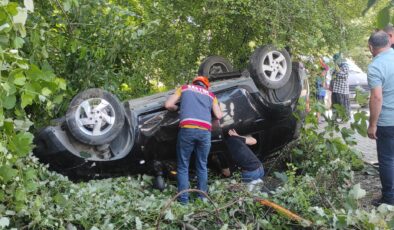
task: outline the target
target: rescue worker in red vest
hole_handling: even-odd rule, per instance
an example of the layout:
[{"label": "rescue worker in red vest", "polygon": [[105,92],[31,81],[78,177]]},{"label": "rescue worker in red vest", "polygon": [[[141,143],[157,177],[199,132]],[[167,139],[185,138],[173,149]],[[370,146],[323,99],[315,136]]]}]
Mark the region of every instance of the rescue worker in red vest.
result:
[{"label": "rescue worker in red vest", "polygon": [[[196,161],[195,161],[197,177],[197,188],[202,191],[207,192],[208,188],[208,181],[207,162],[211,144],[211,132],[212,112],[216,119],[221,119],[222,113],[217,99],[213,93],[208,90],[210,86],[208,78],[203,76],[199,76],[193,79],[192,84],[188,85],[184,85],[177,89],[174,94],[169,97],[165,103],[165,108],[171,111],[177,111],[178,107],[177,103],[180,102],[180,128],[177,141],[177,173],[178,193],[189,188],[189,166],[191,155],[194,151]],[[187,193],[182,193],[177,200],[183,204],[188,203],[189,198]],[[204,198],[200,193],[198,198]]]}]

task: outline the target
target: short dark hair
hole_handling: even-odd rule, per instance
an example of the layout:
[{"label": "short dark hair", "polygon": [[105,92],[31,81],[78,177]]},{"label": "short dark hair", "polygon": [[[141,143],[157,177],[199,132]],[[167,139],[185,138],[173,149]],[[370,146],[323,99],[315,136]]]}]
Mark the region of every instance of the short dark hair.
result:
[{"label": "short dark hair", "polygon": [[374,32],[371,35],[368,41],[369,44],[375,49],[383,48],[384,47],[388,46],[390,41],[389,40],[389,35],[385,32],[381,30],[380,31]]}]

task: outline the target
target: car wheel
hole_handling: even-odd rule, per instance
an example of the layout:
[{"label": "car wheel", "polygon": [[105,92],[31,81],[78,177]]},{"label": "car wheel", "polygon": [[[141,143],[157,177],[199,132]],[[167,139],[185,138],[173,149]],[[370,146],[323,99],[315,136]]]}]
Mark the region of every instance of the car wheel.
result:
[{"label": "car wheel", "polygon": [[211,56],[206,58],[205,58],[201,64],[198,71],[198,75],[205,76],[206,76],[211,80],[215,79],[215,75],[218,74],[222,73],[231,72],[233,71],[233,67],[231,63],[226,59],[222,57],[218,56]]},{"label": "car wheel", "polygon": [[289,53],[285,50],[278,51],[273,45],[267,45],[260,48],[256,49],[252,55],[251,55],[249,68],[248,68],[252,78],[257,86],[260,88],[276,89],[280,88],[285,85],[288,81],[290,77],[292,66]]},{"label": "car wheel", "polygon": [[299,63],[295,61],[292,65],[291,77],[290,78],[281,88],[275,89],[271,89],[267,90],[267,94],[269,98],[269,102],[273,104],[288,106],[295,103],[298,99],[300,96],[302,89],[302,81],[305,77],[306,73],[302,70]]},{"label": "car wheel", "polygon": [[69,131],[75,138],[83,143],[91,145],[101,145],[109,143],[120,133],[125,121],[125,114],[124,109],[120,101],[115,96],[108,92],[101,89],[93,88],[81,92],[74,97],[69,106],[66,116],[66,121]]}]

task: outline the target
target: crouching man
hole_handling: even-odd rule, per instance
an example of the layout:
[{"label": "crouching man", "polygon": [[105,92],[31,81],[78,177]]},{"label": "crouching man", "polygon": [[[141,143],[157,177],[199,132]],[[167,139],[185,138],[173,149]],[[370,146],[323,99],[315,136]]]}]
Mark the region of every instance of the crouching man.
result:
[{"label": "crouching man", "polygon": [[[234,129],[230,129],[228,133],[229,137],[225,138],[225,142],[229,155],[234,164],[241,169],[241,174],[242,182],[246,183],[249,191],[253,191],[257,184],[263,184],[264,169],[262,163],[248,146],[249,145],[253,145],[257,143],[256,139],[251,136],[240,136]],[[223,175],[227,177],[230,176],[230,170],[227,166],[227,168],[222,169]],[[221,161],[227,161],[223,159],[228,157],[221,156]]]}]

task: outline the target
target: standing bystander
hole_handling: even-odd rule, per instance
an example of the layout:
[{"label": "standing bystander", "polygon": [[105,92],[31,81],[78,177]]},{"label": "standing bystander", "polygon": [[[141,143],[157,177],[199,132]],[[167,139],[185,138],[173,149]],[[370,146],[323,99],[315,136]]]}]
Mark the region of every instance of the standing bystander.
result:
[{"label": "standing bystander", "polygon": [[388,25],[384,28],[384,30],[389,36],[389,39],[391,47],[394,48],[394,28],[392,24],[390,24]]},{"label": "standing bystander", "polygon": [[394,65],[394,50],[390,48],[389,35],[383,31],[377,31],[371,35],[368,42],[370,51],[374,57],[368,68],[368,83],[371,89],[371,93],[369,105],[370,109],[369,127],[367,132],[369,138],[376,140],[379,166],[379,171],[382,188],[382,197],[373,204],[376,205],[383,203],[394,205]]},{"label": "standing bystander", "polygon": [[[341,105],[345,110],[347,118],[346,119],[350,118],[350,112],[349,89],[349,85],[348,81],[349,71],[349,67],[342,57],[340,53],[338,53],[333,56],[333,58],[335,65],[335,69],[333,72],[333,78],[330,86],[332,89],[332,105]],[[333,119],[336,120],[338,115],[338,113],[334,107],[333,109]]]},{"label": "standing bystander", "polygon": [[[177,144],[177,173],[178,193],[189,188],[189,166],[191,155],[194,152],[196,159],[195,163],[197,175],[197,188],[202,191],[207,192],[208,186],[207,160],[211,145],[211,120],[212,122],[211,111],[217,119],[221,119],[222,115],[217,99],[213,93],[207,90],[210,86],[208,78],[203,76],[198,76],[193,80],[191,85],[184,85],[176,90],[174,94],[169,97],[165,103],[165,107],[171,111],[175,111],[179,109],[177,103],[180,101],[180,129],[178,133]],[[184,204],[188,203],[189,198],[188,193],[184,193],[179,196],[178,201]],[[204,198],[200,193],[199,198]]]}]

